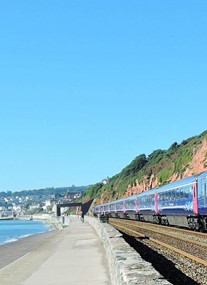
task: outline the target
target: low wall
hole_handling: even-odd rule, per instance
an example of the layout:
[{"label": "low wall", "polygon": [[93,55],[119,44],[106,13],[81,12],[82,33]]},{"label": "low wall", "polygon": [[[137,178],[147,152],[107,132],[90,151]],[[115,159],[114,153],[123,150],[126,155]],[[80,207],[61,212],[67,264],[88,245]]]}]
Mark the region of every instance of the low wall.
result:
[{"label": "low wall", "polygon": [[139,254],[128,244],[124,241],[122,234],[110,225],[106,223],[102,223],[96,218],[86,216],[85,219],[91,224],[98,234],[105,250],[111,278],[112,285],[168,285],[173,284],[166,280],[153,268],[151,264],[143,260]]}]

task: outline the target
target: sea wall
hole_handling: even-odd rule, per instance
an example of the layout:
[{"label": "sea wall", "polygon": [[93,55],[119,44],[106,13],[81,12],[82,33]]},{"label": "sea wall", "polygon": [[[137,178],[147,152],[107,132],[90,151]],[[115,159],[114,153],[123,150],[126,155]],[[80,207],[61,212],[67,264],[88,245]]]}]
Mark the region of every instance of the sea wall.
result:
[{"label": "sea wall", "polygon": [[69,217],[65,215],[65,216],[63,215],[58,217],[54,215],[48,214],[36,214],[32,216],[34,220],[41,220],[47,222],[51,227],[55,229],[62,230],[63,228],[68,226],[70,222]]},{"label": "sea wall", "polygon": [[86,216],[85,218],[91,225],[95,229],[99,236],[105,250],[107,260],[110,273],[111,279],[113,285],[145,285],[143,284],[152,285],[170,285],[171,283],[166,280],[153,268],[151,264],[143,260],[139,254],[128,244],[124,241],[122,234],[110,225],[106,223],[101,223],[97,218]]}]

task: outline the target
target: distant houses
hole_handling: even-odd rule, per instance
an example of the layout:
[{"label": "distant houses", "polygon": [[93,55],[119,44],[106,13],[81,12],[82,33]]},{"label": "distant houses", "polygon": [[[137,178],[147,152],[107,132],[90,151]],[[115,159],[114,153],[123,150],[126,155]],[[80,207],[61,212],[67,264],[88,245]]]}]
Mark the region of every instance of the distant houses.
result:
[{"label": "distant houses", "polygon": [[82,197],[82,191],[80,192],[76,192],[59,194],[47,195],[41,195],[43,194],[38,195],[16,196],[18,195],[12,196],[11,192],[9,192],[8,196],[6,196],[4,191],[2,196],[0,191],[0,218],[3,217],[7,217],[12,215],[16,217],[24,215],[31,215],[35,213],[45,213],[47,214],[56,213],[57,208],[56,205],[60,203],[69,202]]}]

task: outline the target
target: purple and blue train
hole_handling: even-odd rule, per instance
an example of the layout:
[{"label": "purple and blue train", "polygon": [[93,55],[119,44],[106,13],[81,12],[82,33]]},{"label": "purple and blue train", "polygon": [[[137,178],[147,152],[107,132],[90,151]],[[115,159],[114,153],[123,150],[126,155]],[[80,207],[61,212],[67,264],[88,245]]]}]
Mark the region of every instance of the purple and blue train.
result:
[{"label": "purple and blue train", "polygon": [[182,179],[178,180],[162,186],[148,190],[144,192],[110,202],[94,206],[94,215],[98,215],[100,214],[111,217],[134,219],[140,221],[146,221],[166,225],[171,225],[180,227],[184,227],[194,230],[207,231],[207,171]]}]

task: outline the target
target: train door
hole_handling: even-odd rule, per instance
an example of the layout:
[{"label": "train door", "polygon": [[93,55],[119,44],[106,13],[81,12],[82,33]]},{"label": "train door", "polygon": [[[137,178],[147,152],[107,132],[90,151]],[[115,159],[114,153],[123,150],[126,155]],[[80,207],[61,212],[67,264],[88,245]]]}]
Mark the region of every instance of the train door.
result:
[{"label": "train door", "polygon": [[126,212],[126,203],[127,202],[123,201],[122,208],[123,213],[125,214]]},{"label": "train door", "polygon": [[157,213],[158,213],[158,194],[156,191],[154,194],[154,212]]},{"label": "train door", "polygon": [[206,187],[207,182],[207,178],[206,177],[199,180],[198,195],[198,203],[199,213],[203,214],[207,214],[207,185]]},{"label": "train door", "polygon": [[198,214],[198,193],[197,188],[198,190],[198,185],[197,180],[195,183],[194,181],[192,188],[193,204],[193,210],[194,214]]},{"label": "train door", "polygon": [[138,198],[135,199],[135,203],[136,215],[138,212]]},{"label": "train door", "polygon": [[206,178],[202,180],[202,189],[204,204],[203,202],[204,209],[207,209],[207,191],[206,187],[207,189],[206,184]]}]

